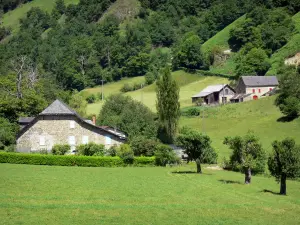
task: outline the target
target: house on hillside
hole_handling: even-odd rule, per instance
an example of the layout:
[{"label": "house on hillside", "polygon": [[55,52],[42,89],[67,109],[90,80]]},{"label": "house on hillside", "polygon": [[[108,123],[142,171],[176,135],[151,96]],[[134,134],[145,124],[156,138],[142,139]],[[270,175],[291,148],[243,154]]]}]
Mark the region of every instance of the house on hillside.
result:
[{"label": "house on hillside", "polygon": [[230,101],[230,100],[235,94],[235,90],[228,85],[226,84],[220,84],[218,85],[213,85],[209,86],[204,89],[199,93],[193,96],[192,97],[192,102],[194,103],[201,99],[203,100],[203,104],[210,105],[215,105],[219,104],[224,103],[224,104]]},{"label": "house on hillside", "polygon": [[236,89],[236,95],[233,96],[230,101],[233,102],[240,102],[252,100],[257,100],[257,99],[268,95],[269,92],[270,94],[279,87],[279,83],[276,76],[241,76],[239,80]]},{"label": "house on hillside", "polygon": [[94,116],[93,121],[82,119],[77,113],[62,102],[58,100],[56,100],[43,111],[35,117],[24,118],[20,118],[19,122],[21,129],[17,136],[17,152],[27,152],[45,150],[50,151],[55,144],[69,144],[71,147],[70,152],[75,151],[77,145],[86,144],[92,142],[105,145],[106,148],[124,143],[126,136],[121,132],[114,131],[107,127],[100,127],[96,126],[96,119]]}]

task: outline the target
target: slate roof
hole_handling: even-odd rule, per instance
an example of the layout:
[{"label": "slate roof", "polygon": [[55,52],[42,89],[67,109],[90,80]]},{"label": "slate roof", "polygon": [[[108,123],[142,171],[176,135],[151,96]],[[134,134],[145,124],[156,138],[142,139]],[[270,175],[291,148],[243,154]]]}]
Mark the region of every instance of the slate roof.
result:
[{"label": "slate roof", "polygon": [[34,120],[34,117],[20,117],[19,120],[19,124],[25,124],[29,123]]},{"label": "slate roof", "polygon": [[265,86],[277,86],[279,85],[278,80],[276,76],[242,76],[241,78],[246,86],[256,87]]},{"label": "slate roof", "polygon": [[56,100],[51,104],[43,111],[38,115],[77,115],[77,113],[64,103],[59,100]]},{"label": "slate roof", "polygon": [[214,85],[208,86],[199,93],[193,96],[192,97],[192,98],[201,97],[205,97],[215,92],[220,92],[223,88],[227,86],[227,84],[217,84],[219,85]]},{"label": "slate roof", "polygon": [[237,100],[243,98],[245,98],[251,95],[252,94],[236,94],[229,100]]}]

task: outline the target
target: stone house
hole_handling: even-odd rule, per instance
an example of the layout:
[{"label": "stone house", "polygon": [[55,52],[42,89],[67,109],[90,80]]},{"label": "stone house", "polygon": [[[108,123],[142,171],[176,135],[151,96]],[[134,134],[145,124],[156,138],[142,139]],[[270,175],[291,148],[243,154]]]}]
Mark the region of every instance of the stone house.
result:
[{"label": "stone house", "polygon": [[95,116],[92,121],[83,119],[77,113],[62,102],[58,100],[56,100],[37,116],[34,118],[20,118],[19,122],[21,129],[17,136],[17,152],[27,152],[45,150],[50,151],[55,144],[69,144],[71,147],[70,151],[72,152],[76,150],[76,145],[85,144],[92,142],[99,144],[103,144],[107,148],[115,145],[119,145],[125,142],[126,136],[121,132],[115,132],[112,130],[101,127],[95,126]]},{"label": "stone house", "polygon": [[278,88],[279,84],[276,76],[241,76],[239,80],[236,89],[236,95],[235,95],[231,98],[231,102],[240,102],[252,100],[256,100],[262,97],[266,96]]},{"label": "stone house", "polygon": [[235,90],[228,85],[226,84],[220,84],[218,85],[213,85],[209,86],[204,89],[199,93],[193,96],[192,97],[192,102],[194,103],[198,101],[200,99],[202,99],[204,105],[209,105],[226,104],[226,103],[230,101],[230,100],[235,94]]}]

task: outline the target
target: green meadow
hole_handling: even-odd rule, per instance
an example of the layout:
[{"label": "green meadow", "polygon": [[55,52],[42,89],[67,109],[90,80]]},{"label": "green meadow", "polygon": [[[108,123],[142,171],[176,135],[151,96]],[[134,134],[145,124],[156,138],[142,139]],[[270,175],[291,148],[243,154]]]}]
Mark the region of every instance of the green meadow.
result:
[{"label": "green meadow", "polygon": [[277,224],[299,224],[300,218],[300,183],[295,181],[288,181],[288,196],[281,196],[276,194],[279,190],[279,186],[273,178],[255,176],[251,185],[243,185],[243,174],[231,172],[205,169],[202,175],[193,173],[195,169],[193,165],[187,166],[163,168],[158,167],[138,168],[129,167],[121,168],[95,168],[59,167],[0,164],[0,212],[1,224],[171,224]]}]

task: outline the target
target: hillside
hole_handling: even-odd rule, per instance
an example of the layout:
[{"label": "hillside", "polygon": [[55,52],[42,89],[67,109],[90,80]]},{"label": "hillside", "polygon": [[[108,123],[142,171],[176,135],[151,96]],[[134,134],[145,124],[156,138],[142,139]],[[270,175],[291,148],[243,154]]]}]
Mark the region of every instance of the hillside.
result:
[{"label": "hillside", "polygon": [[[206,77],[200,76],[196,74],[190,74],[182,71],[178,71],[173,73],[173,78],[177,81],[181,88],[180,91],[180,99],[181,107],[184,107],[192,105],[191,100],[191,96],[198,93],[208,85],[215,84],[221,84],[230,82],[226,78],[212,77]],[[153,111],[156,111],[156,102],[155,83],[142,89],[136,91],[125,93],[130,96],[136,100],[141,101]],[[137,77],[135,78],[124,79],[118,82],[110,83],[104,86],[104,90],[105,96],[112,94],[121,93],[120,90],[125,83],[140,83],[145,79],[142,77]],[[88,105],[87,110],[88,115],[93,114],[98,115],[101,109],[103,102],[96,102],[98,103]],[[101,86],[98,87],[87,89],[82,92],[84,95],[101,93]]]},{"label": "hillside", "polygon": [[192,118],[182,117],[179,125],[192,127],[208,134],[213,139],[213,145],[217,150],[219,154],[219,160],[221,160],[229,155],[231,151],[223,144],[224,137],[229,136],[246,134],[248,131],[252,131],[259,136],[264,148],[269,151],[272,149],[271,144],[274,140],[281,140],[287,137],[295,138],[297,142],[300,142],[300,118],[297,119],[291,122],[281,122],[283,116],[279,110],[274,104],[275,97],[268,97],[260,100],[222,106],[223,107],[209,108],[205,109],[201,116]]},{"label": "hillside", "polygon": [[[19,27],[19,20],[22,18],[26,17],[26,14],[31,8],[36,7],[40,8],[50,13],[53,8],[55,4],[55,0],[33,0],[33,1],[23,4],[17,8],[4,14],[2,18],[1,19],[2,22],[4,27],[9,27],[11,28],[13,33],[17,32]],[[66,5],[71,4],[76,4],[80,1],[78,0],[64,0],[64,1]]]},{"label": "hillside", "polygon": [[272,65],[272,66],[268,72],[268,74],[272,75],[277,73],[277,69],[284,63],[285,59],[286,59],[293,56],[297,53],[300,52],[300,12],[293,16],[293,21],[295,22],[296,28],[295,32],[290,41],[283,47],[274,54],[272,56],[270,60]]}]

